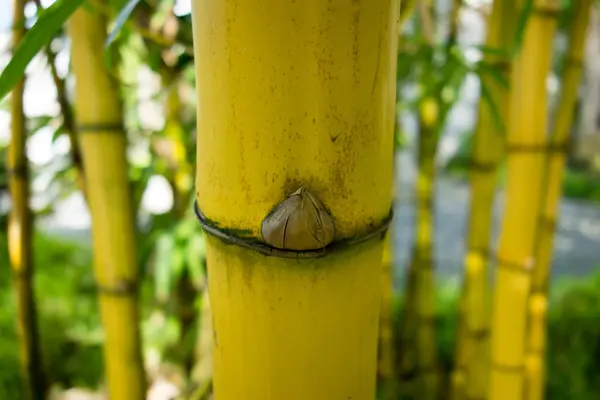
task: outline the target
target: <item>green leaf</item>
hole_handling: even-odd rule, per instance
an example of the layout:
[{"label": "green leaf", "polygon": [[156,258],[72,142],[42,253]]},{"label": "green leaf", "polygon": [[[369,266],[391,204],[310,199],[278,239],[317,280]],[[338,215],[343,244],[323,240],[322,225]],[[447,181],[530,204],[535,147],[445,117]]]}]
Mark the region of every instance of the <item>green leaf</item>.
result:
[{"label": "green leaf", "polygon": [[30,134],[32,134],[36,132],[40,129],[47,126],[51,123],[54,118],[53,116],[47,115],[42,115],[44,116],[35,117],[31,117],[27,119],[27,129]]},{"label": "green leaf", "polygon": [[108,48],[114,40],[119,32],[122,28],[131,13],[140,2],[142,0],[129,0],[126,5],[122,8],[117,17],[113,29],[108,36],[105,42],[105,48]]},{"label": "green leaf", "polygon": [[39,51],[51,41],[57,31],[59,31],[68,19],[86,0],[57,0],[41,15],[37,21],[26,34],[14,51],[11,59],[0,75],[0,99],[5,97],[23,77],[28,64]]},{"label": "green leaf", "polygon": [[196,287],[200,287],[203,282],[204,274],[205,252],[206,252],[204,236],[200,234],[190,237],[187,247],[187,262],[189,274],[193,283]]},{"label": "green leaf", "polygon": [[170,279],[171,282],[175,282],[179,281],[179,280],[182,275],[185,268],[186,254],[186,247],[180,244],[176,245],[173,251],[171,259],[170,274],[171,274]]},{"label": "green leaf", "polygon": [[485,101],[490,108],[492,115],[495,128],[501,132],[505,132],[505,122],[500,114],[499,109],[484,80],[481,80],[481,96],[483,101]]},{"label": "green leaf", "polygon": [[514,56],[520,51],[524,38],[527,24],[528,20],[534,9],[534,0],[526,0],[525,3],[520,11],[515,29],[515,37],[511,47],[511,55]]},{"label": "green leaf", "polygon": [[53,132],[51,142],[53,143],[62,135],[66,133],[65,129],[64,128],[64,124],[61,123]]},{"label": "green leaf", "polygon": [[175,241],[173,236],[169,233],[163,233],[157,240],[156,247],[154,273],[155,295],[159,301],[166,301],[170,292],[172,281],[171,266],[172,256],[175,249]]}]

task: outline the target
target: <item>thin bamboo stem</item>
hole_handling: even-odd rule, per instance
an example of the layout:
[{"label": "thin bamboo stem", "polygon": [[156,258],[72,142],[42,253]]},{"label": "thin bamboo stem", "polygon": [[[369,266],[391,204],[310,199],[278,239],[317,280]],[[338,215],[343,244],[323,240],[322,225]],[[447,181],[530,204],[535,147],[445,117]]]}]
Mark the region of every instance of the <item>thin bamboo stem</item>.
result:
[{"label": "thin bamboo stem", "polygon": [[400,336],[401,347],[399,351],[401,364],[399,370],[401,382],[401,392],[410,396],[417,396],[424,399],[435,398],[438,384],[437,355],[435,336],[435,293],[433,250],[434,239],[433,232],[433,204],[436,172],[435,159],[438,140],[437,135],[440,116],[438,102],[429,96],[422,101],[419,112],[418,161],[418,172],[416,184],[416,211],[415,242],[411,264],[408,273]]},{"label": "thin bamboo stem", "polygon": [[77,121],[84,166],[88,202],[92,217],[92,230],[95,274],[100,296],[100,309],[105,335],[104,355],[109,395],[112,400],[140,400],[145,398],[146,386],[142,357],[139,327],[138,282],[138,271],[135,259],[135,227],[126,156],[126,136],[124,132],[121,104],[116,85],[103,63],[103,48],[106,35],[106,21],[103,14],[93,14],[84,7],[74,13],[68,27],[72,42],[72,68],[77,79],[76,88]]},{"label": "thin bamboo stem", "polygon": [[[29,167],[26,152],[26,137],[25,118],[23,109],[24,79],[21,79],[12,91],[11,106],[11,136],[8,151],[9,188],[12,200],[12,205],[8,221],[8,248],[17,304],[17,329],[25,395],[27,399],[38,400],[45,399],[47,391],[46,377],[44,373],[38,328],[37,311],[33,281],[34,272],[33,257],[33,215],[29,205],[30,190],[29,185]],[[13,48],[19,44],[25,34],[24,0],[13,0],[13,27],[12,44]]]},{"label": "thin bamboo stem", "polygon": [[[496,190],[496,180],[498,168],[504,153],[505,131],[504,126],[508,121],[508,90],[502,87],[490,75],[483,75],[480,82],[488,92],[504,125],[499,127],[494,121],[494,112],[489,103],[482,99],[480,102],[478,120],[474,137],[474,145],[470,168],[471,194],[471,210],[464,269],[465,273],[460,303],[460,311],[455,364],[452,379],[452,398],[456,400],[466,398],[473,399],[484,398],[488,389],[489,365],[489,328],[490,300],[488,279],[489,271],[490,238],[492,223],[492,208]],[[483,60],[508,81],[510,65],[508,54],[511,41],[512,24],[516,12],[513,0],[494,1],[488,28],[487,47],[505,53],[500,55],[496,52],[488,52]]]},{"label": "thin bamboo stem", "polygon": [[[536,211],[540,205],[546,141],[547,113],[546,77],[549,71],[553,36],[556,24],[557,2],[553,0],[536,0],[525,29],[522,47],[515,59],[511,73],[511,84],[507,141],[507,179],[505,201],[505,210],[498,252],[498,266],[492,319],[491,356],[491,369],[489,393],[489,400],[523,399],[524,394],[525,343],[527,320],[527,308],[532,279],[531,273],[535,265],[535,241],[538,217]],[[523,6],[526,1],[522,0],[518,3]]]},{"label": "thin bamboo stem", "polygon": [[535,256],[536,262],[532,277],[532,287],[528,305],[529,321],[526,355],[526,399],[531,400],[540,400],[544,399],[545,379],[544,365],[546,348],[546,320],[549,277],[552,259],[554,238],[561,194],[567,148],[574,117],[575,105],[580,84],[583,61],[583,50],[592,4],[592,0],[581,0],[573,3],[574,11],[574,18],[571,22],[568,49],[564,59],[565,63],[561,79],[562,87],[555,124],[550,135],[548,151],[545,156],[545,169],[543,191],[539,212],[537,246]]}]

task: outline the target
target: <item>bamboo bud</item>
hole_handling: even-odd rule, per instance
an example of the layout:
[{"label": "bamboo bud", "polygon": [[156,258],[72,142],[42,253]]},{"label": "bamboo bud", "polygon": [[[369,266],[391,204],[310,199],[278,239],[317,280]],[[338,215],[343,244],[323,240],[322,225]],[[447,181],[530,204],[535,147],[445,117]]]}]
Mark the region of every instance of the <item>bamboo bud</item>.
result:
[{"label": "bamboo bud", "polygon": [[325,248],[334,238],[334,225],[331,217],[322,202],[303,187],[301,187],[275,208],[264,220],[262,226],[262,235],[264,240],[271,245],[280,249],[297,250],[311,250]]}]

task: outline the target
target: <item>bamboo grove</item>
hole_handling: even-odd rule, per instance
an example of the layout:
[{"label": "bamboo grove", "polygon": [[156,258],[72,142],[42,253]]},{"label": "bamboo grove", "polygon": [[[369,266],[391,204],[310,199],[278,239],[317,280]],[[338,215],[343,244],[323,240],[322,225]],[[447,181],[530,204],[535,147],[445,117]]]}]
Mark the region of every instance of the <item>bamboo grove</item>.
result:
[{"label": "bamboo grove", "polygon": [[[586,43],[598,4],[591,0],[495,0],[479,6],[451,0],[339,0],[298,2],[290,0],[192,0],[186,14],[171,1],[59,0],[49,7],[38,0],[12,0],[11,58],[0,78],[0,92],[9,94],[10,132],[4,168],[11,204],[5,230],[15,312],[14,321],[20,367],[20,399],[43,400],[75,381],[56,377],[44,323],[50,306],[40,280],[38,211],[33,207],[38,169],[29,157],[37,130],[51,127],[69,143],[64,169],[54,179],[66,191],[80,194],[90,214],[91,280],[101,334],[102,360],[98,391],[112,400],[147,399],[166,368],[175,368],[177,391],[168,398],[183,400],[383,399],[526,400],[554,399],[549,364],[553,351],[549,331],[554,257],[561,203],[579,115]],[[479,82],[469,149],[458,159],[469,197],[464,234],[460,279],[450,341],[440,329],[439,305],[441,256],[438,210],[446,201],[438,183],[447,175],[439,160],[463,90],[471,78]],[[57,114],[44,120],[27,115],[27,46],[36,47],[53,85]],[[145,212],[151,181],[160,177],[171,201],[164,211]],[[467,15],[475,14],[485,23],[483,42],[472,46],[462,33]],[[394,158],[409,150],[414,156],[415,170],[408,196],[398,177],[405,165]],[[406,230],[412,242],[407,250],[398,247],[398,239]],[[400,222],[407,203],[415,219],[410,224]],[[494,214],[499,199],[502,206],[496,238]],[[151,331],[160,320],[163,327],[174,321],[175,330]],[[558,90],[548,90],[550,80],[557,82]]]}]

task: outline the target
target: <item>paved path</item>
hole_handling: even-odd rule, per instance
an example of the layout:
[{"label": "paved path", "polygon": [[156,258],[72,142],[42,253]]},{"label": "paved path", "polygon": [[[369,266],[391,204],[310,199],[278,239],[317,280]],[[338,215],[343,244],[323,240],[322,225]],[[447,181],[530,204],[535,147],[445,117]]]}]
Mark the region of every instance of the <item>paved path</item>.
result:
[{"label": "paved path", "polygon": [[[580,276],[589,274],[593,269],[600,266],[600,205],[571,199],[563,199],[561,205],[554,250],[553,276]],[[461,274],[469,203],[469,186],[464,182],[446,177],[440,177],[436,185],[435,208],[435,255],[437,262],[436,272],[439,278],[460,278]],[[398,195],[394,224],[397,267],[397,285],[401,282],[404,267],[409,259],[412,243],[414,210],[412,202],[413,194],[413,185],[410,177],[414,174],[410,161],[405,158],[398,161],[399,176]],[[502,213],[502,193],[497,193],[494,209],[494,222],[492,240],[492,247],[496,244],[499,232]]]}]

